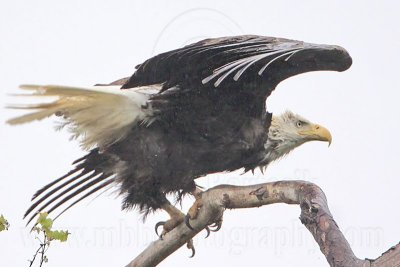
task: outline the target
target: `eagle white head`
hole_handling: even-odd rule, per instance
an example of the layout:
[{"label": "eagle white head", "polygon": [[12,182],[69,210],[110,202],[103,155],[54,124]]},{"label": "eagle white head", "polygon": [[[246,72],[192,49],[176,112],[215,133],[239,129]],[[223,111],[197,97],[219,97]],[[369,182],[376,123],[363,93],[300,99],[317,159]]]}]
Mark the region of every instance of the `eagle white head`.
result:
[{"label": "eagle white head", "polygon": [[332,141],[332,137],[328,129],[318,124],[315,124],[304,118],[290,111],[287,111],[278,116],[273,116],[269,130],[268,139],[264,146],[268,152],[265,159],[269,163],[287,154],[295,148],[309,141],[325,141],[330,145]]}]

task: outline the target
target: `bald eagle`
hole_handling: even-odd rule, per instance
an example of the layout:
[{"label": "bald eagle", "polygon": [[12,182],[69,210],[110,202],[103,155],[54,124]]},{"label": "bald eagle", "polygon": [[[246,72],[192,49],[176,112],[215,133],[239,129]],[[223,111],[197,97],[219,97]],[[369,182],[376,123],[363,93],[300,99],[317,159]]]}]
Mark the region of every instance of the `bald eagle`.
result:
[{"label": "bald eagle", "polygon": [[[166,194],[173,193],[181,195],[198,192],[195,180],[212,173],[233,171],[242,168],[246,171],[262,168],[304,143],[315,140],[331,142],[331,135],[327,129],[289,111],[277,116],[266,111],[266,99],[280,82],[289,77],[306,72],[323,70],[344,71],[351,66],[352,60],[346,50],[338,46],[314,44],[280,38],[257,36],[236,36],[203,40],[185,47],[157,55],[138,65],[133,75],[110,84],[87,87],[74,87],[51,85],[22,85],[20,88],[39,98],[55,98],[50,101],[24,105],[14,105],[10,107],[34,110],[30,113],[10,120],[9,124],[20,124],[42,119],[55,115],[62,121],[60,128],[67,127],[73,138],[78,138],[83,149],[88,150],[88,154],[75,161],[73,170],[38,190],[32,198],[33,203],[24,214],[30,222],[41,211],[51,212],[62,207],[61,213],[92,194],[116,185],[123,198],[122,209],[137,208],[145,214],[160,209],[167,211],[171,218],[164,224],[164,234],[183,221],[183,214],[168,201]],[[189,218],[195,218],[196,212],[191,209]]]}]

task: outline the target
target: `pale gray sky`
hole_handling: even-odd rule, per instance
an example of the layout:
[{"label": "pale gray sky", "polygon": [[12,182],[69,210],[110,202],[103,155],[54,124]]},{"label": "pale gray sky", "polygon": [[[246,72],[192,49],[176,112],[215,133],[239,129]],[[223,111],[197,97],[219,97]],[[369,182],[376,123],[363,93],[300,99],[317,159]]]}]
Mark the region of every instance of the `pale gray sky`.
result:
[{"label": "pale gray sky", "polygon": [[[220,183],[247,184],[284,179],[307,179],[320,185],[326,193],[333,215],[359,257],[374,258],[400,240],[400,215],[398,211],[400,180],[399,152],[400,112],[399,98],[400,22],[398,1],[190,1],[76,1],[16,1],[0,2],[0,45],[1,107],[13,100],[5,94],[15,92],[18,85],[24,83],[75,85],[89,85],[109,82],[132,74],[134,66],[156,53],[169,50],[206,37],[246,34],[255,34],[290,38],[311,42],[342,45],[353,57],[353,66],[345,73],[324,72],[301,75],[283,82],[268,100],[268,109],[276,113],[289,109],[331,129],[334,140],[329,150],[323,143],[306,144],[281,161],[271,165],[264,176],[259,173],[239,176],[240,172],[214,175],[200,180],[200,184],[209,187]],[[11,223],[10,231],[0,234],[0,265],[5,266],[26,266],[38,244],[24,227],[22,216],[34,191],[68,171],[73,160],[83,155],[76,142],[69,142],[67,132],[54,132],[52,121],[39,122],[19,127],[6,126],[3,121],[15,115],[15,111],[1,109],[0,118],[1,135],[0,142],[0,214],[4,214]],[[270,266],[328,266],[317,245],[298,219],[300,209],[296,206],[274,205],[261,208],[226,212],[222,230],[205,240],[205,233],[195,237],[197,256],[189,260],[190,251],[182,248],[164,261],[160,266],[218,266],[237,266],[262,264]],[[72,231],[69,243],[52,245],[48,253],[49,263],[45,266],[124,266],[156,238],[152,228],[156,222],[167,217],[159,212],[143,224],[137,212],[120,212],[120,199],[106,193],[93,201],[86,201],[72,209],[56,222],[55,227]],[[185,201],[185,211],[193,200]]]}]

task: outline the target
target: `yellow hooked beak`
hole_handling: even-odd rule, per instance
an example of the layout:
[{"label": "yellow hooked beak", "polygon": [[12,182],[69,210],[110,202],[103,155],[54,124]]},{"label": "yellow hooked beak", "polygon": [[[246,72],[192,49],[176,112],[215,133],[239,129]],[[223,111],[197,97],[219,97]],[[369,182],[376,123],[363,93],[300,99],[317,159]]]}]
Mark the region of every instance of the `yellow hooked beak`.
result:
[{"label": "yellow hooked beak", "polygon": [[311,125],[311,129],[307,130],[302,130],[298,132],[299,134],[304,136],[306,137],[308,141],[324,141],[328,142],[328,145],[329,147],[332,141],[332,137],[331,134],[328,129],[320,125],[316,124],[313,125]]}]

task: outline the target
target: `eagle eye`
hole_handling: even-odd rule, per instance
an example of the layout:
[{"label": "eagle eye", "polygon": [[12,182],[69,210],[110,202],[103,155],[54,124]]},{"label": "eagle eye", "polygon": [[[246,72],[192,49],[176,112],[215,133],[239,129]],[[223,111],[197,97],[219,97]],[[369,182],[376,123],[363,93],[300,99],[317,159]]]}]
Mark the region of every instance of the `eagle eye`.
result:
[{"label": "eagle eye", "polygon": [[303,123],[302,121],[297,121],[297,127],[302,127]]}]

